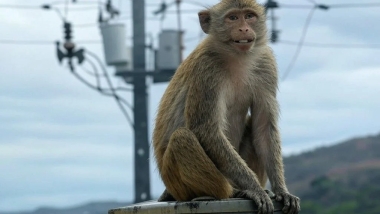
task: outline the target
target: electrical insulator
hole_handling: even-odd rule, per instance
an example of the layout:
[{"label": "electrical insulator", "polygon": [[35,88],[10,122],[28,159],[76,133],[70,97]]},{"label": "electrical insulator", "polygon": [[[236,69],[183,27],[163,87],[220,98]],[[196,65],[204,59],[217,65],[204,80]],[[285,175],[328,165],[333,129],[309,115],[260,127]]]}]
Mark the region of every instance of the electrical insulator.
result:
[{"label": "electrical insulator", "polygon": [[276,43],[278,41],[279,35],[279,31],[277,30],[272,30],[271,38],[271,42],[274,43]]},{"label": "electrical insulator", "polygon": [[277,2],[272,0],[268,0],[268,1],[265,5],[266,8],[270,9],[274,8],[278,8],[279,6]]},{"label": "electrical insulator", "polygon": [[65,33],[64,38],[67,40],[65,41],[70,41],[72,38],[72,33],[71,24],[67,22],[65,22],[64,25],[64,35]]}]

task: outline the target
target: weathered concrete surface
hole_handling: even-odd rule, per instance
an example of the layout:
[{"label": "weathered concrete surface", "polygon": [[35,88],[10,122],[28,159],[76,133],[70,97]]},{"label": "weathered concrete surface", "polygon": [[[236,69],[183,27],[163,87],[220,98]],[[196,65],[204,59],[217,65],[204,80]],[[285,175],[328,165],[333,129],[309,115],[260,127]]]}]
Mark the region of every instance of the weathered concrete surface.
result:
[{"label": "weathered concrete surface", "polygon": [[[236,213],[243,214],[253,214],[257,213],[257,207],[252,200],[240,199],[231,199],[227,200],[220,200],[200,201],[178,202],[164,202],[150,201],[142,203],[131,205],[131,206],[113,209],[108,212],[108,214],[190,214],[194,213],[209,214],[213,213],[232,214]],[[275,209],[275,213],[278,214],[282,213],[283,204],[273,200],[273,202]]]}]

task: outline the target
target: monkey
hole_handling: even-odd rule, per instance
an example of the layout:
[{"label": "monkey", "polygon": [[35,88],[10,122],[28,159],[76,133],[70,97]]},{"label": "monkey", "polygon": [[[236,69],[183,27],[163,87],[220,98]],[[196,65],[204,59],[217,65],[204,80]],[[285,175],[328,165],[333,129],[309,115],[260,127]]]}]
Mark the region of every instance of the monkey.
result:
[{"label": "monkey", "polygon": [[276,200],[284,202],[283,212],[293,214],[300,212],[300,199],[289,193],[285,183],[280,134],[278,126],[279,106],[277,98],[278,78],[276,60],[268,42],[265,9],[255,0],[221,0],[219,3],[198,13],[200,26],[207,36],[178,67],[161,99],[157,112],[152,142],[159,173],[166,188],[158,201],[188,201],[197,197],[210,196],[216,199],[226,199],[234,197],[244,197],[252,200],[257,204],[259,213],[274,213],[274,205],[264,189],[268,178]]}]

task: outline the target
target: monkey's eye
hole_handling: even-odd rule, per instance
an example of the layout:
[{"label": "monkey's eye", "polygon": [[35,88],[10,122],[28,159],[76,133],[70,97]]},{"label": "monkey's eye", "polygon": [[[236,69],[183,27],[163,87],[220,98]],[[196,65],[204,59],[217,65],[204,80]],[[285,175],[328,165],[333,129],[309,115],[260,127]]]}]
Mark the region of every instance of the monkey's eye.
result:
[{"label": "monkey's eye", "polygon": [[251,19],[256,17],[256,15],[252,13],[248,13],[245,17],[247,19]]},{"label": "monkey's eye", "polygon": [[238,20],[238,17],[236,15],[232,15],[228,17],[230,20]]}]

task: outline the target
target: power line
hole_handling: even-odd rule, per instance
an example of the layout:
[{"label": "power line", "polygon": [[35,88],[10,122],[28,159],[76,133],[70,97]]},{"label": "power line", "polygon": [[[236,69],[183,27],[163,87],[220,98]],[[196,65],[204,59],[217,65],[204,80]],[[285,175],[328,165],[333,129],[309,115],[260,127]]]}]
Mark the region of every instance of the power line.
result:
[{"label": "power line", "polygon": [[[118,105],[127,119],[128,123],[133,127],[133,123],[131,119],[126,111],[124,107],[121,103],[123,103],[127,105],[127,106],[130,105],[127,101],[111,92],[106,92],[107,89],[98,88],[91,83],[86,80],[75,71],[75,69],[73,69],[71,73],[81,82],[90,88],[95,90],[99,92],[101,94],[107,96],[114,97],[117,101]],[[79,67],[83,69],[81,66]]]},{"label": "power line", "polygon": [[[375,3],[353,3],[345,4],[347,3],[335,4],[323,4],[331,8],[335,9],[344,8],[352,8],[373,7],[380,7],[380,3],[379,3],[373,2]],[[33,9],[37,10],[42,9],[46,6],[49,6],[58,4],[58,2],[54,2],[50,4],[40,5],[18,5],[0,4],[0,8],[19,9]],[[288,4],[279,3],[280,8],[309,9],[313,6],[308,5],[304,5]],[[73,7],[69,9],[72,11],[92,10],[96,10],[99,8],[95,7],[83,7],[77,8]],[[182,12],[187,13],[192,13],[199,12],[199,10],[185,10]],[[148,6],[157,7],[155,6],[159,6],[162,4],[148,4]],[[80,4],[91,4],[91,3],[95,4],[95,2],[80,2]],[[201,2],[196,2],[198,6],[204,6]],[[314,1],[313,0],[313,4],[317,5],[321,5]],[[166,11],[169,13],[175,13],[175,11]],[[184,3],[190,3],[190,1],[185,1]],[[195,1],[191,1],[192,2],[195,6]],[[61,2],[62,4],[62,1],[58,1]]]},{"label": "power line", "polygon": [[69,4],[69,0],[65,0],[65,5],[64,9],[65,13],[64,20],[67,20],[68,16],[69,8],[68,9]]},{"label": "power line", "polygon": [[315,0],[306,0],[309,2],[316,5],[317,4]]},{"label": "power line", "polygon": [[55,41],[38,40],[33,41],[21,40],[0,40],[0,44],[7,44],[16,45],[14,44],[21,45],[51,45],[55,44]]},{"label": "power line", "polygon": [[285,4],[279,3],[279,7],[283,8],[292,9],[310,9],[316,6],[312,5],[301,5]]},{"label": "power line", "polygon": [[[75,2],[75,4],[91,4],[89,5],[93,4],[98,5],[104,4],[105,6],[106,2],[102,1],[98,1],[92,0],[94,1],[83,1]],[[59,1],[55,1],[50,3],[50,5],[66,4],[66,0],[63,0]]]},{"label": "power line", "polygon": [[279,7],[281,8],[290,9],[310,9],[313,7],[317,7],[323,9],[342,9],[357,8],[376,7],[380,7],[380,3],[360,3],[354,4],[356,3],[350,4],[344,4],[346,3],[338,4],[323,4],[313,3],[313,5],[309,5],[287,4],[279,3]]},{"label": "power line", "polygon": [[[106,91],[110,89],[106,89],[98,88],[91,83],[89,82],[77,73],[74,68],[74,70],[71,70],[73,75],[81,82],[90,88],[97,91],[101,94],[105,96],[107,96],[114,97],[114,94]],[[128,106],[130,105],[126,100],[118,96],[117,95],[118,100],[123,103],[127,105]],[[128,122],[131,122],[131,120],[128,120]],[[83,69],[84,68],[80,66],[80,68],[81,68]],[[129,115],[125,115],[128,116],[129,119]],[[124,110],[124,107],[123,108]]]},{"label": "power line", "polygon": [[86,52],[87,54],[95,59],[101,67],[103,71],[103,73],[106,78],[108,85],[110,89],[110,92],[114,98],[125,117],[130,124],[133,129],[134,129],[134,124],[127,111],[122,104],[123,103],[133,110],[134,109],[132,105],[130,104],[125,100],[119,96],[118,96],[110,78],[108,74],[106,69],[101,61],[97,56],[96,54],[90,51],[86,50]]},{"label": "power line", "polygon": [[347,4],[344,3],[340,4],[329,4],[329,7],[332,8],[353,8],[370,7],[380,7],[380,3],[351,3]]},{"label": "power line", "polygon": [[[1,8],[6,9],[30,9],[39,10],[44,9],[46,10],[56,8],[58,7],[54,7],[50,4],[38,5],[16,5],[0,4],[0,10]],[[80,7],[76,8],[70,7],[69,6],[70,10],[75,11],[92,10],[99,9],[96,7]]]},{"label": "power line", "polygon": [[[2,39],[4,40],[0,40],[0,44],[9,45],[55,45],[56,43],[56,41],[42,40],[16,40]],[[79,40],[75,42],[81,44],[100,44],[101,42],[102,41],[94,40]]]},{"label": "power line", "polygon": [[[101,78],[107,77],[103,74],[100,74],[98,70],[98,69],[93,61],[87,58],[86,62],[89,63],[93,71],[91,71],[83,66],[82,64],[81,66],[82,70],[83,70],[88,74],[96,78],[96,88],[98,88],[98,90],[105,91],[111,91],[112,89],[103,88],[101,85],[101,81],[100,77]],[[128,88],[119,86],[117,86],[116,88],[115,86],[115,91],[124,91],[131,92],[133,89]]]},{"label": "power line", "polygon": [[[348,49],[380,49],[380,44],[344,44],[324,43],[318,43],[308,42],[304,42],[303,45],[304,47],[321,48]],[[299,44],[299,42],[286,40],[281,40],[277,42],[286,45],[294,45],[298,46]]]},{"label": "power line", "polygon": [[[113,94],[110,91],[113,89],[105,88],[101,87],[101,88],[94,85],[86,80],[78,74],[78,80],[79,80],[87,86],[91,88],[92,89],[97,91],[103,95],[108,96],[112,96],[113,98]],[[119,86],[114,88],[115,91],[125,91],[130,92],[134,90],[129,88]],[[123,98],[119,97],[120,100],[124,103],[130,108],[132,108],[128,101],[124,100]],[[92,73],[91,76],[93,73],[81,65],[80,68],[87,73],[89,72]]]},{"label": "power line", "polygon": [[98,8],[96,7],[91,6],[93,7],[88,6],[90,7],[77,7],[79,8],[75,7],[69,7],[70,11],[72,12],[77,11],[81,11],[94,10],[98,10]]},{"label": "power line", "polygon": [[94,72],[95,73],[91,73],[96,79],[97,85],[96,83],[97,88],[100,88],[101,86],[100,75],[97,68],[95,64],[92,60],[87,59],[86,61],[90,64]]},{"label": "power line", "polygon": [[316,9],[316,7],[314,7],[310,12],[306,20],[301,37],[298,43],[298,45],[295,53],[283,76],[282,79],[283,82],[287,77],[293,68],[296,63],[297,60],[302,49],[303,44],[306,37],[307,32],[311,22],[311,20],[313,16]]},{"label": "power line", "polygon": [[14,5],[0,4],[0,8],[18,9],[41,9],[41,6],[29,5]]}]

